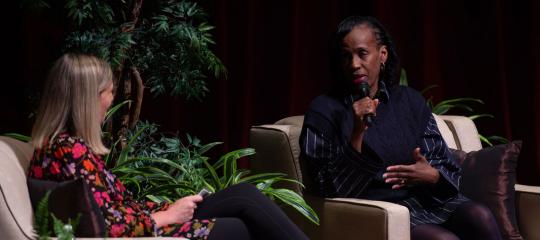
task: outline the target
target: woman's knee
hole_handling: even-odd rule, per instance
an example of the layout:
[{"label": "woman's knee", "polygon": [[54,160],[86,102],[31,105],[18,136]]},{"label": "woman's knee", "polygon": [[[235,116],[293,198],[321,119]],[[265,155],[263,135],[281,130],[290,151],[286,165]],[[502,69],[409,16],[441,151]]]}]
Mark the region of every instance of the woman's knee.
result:
[{"label": "woman's knee", "polygon": [[260,191],[252,184],[247,183],[243,182],[245,183],[240,183],[232,186],[230,187],[234,187],[239,189],[243,189],[247,191]]},{"label": "woman's knee", "polygon": [[462,213],[464,215],[472,222],[476,222],[483,225],[484,224],[494,221],[494,217],[490,209],[485,206],[485,205],[478,203],[472,202],[470,202],[463,206]]},{"label": "woman's knee", "polygon": [[229,187],[230,190],[236,192],[240,193],[243,195],[257,195],[262,194],[259,189],[257,189],[254,185],[247,183],[238,183],[240,184],[233,185]]},{"label": "woman's knee", "polygon": [[211,231],[208,240],[229,239],[237,239],[244,240],[251,239],[251,237],[247,227],[243,221],[238,218],[217,218],[214,226]]},{"label": "woman's knee", "polygon": [[438,225],[430,224],[426,224],[424,225],[419,225],[411,229],[411,239],[414,240],[459,240],[459,239],[454,233],[447,229]]}]

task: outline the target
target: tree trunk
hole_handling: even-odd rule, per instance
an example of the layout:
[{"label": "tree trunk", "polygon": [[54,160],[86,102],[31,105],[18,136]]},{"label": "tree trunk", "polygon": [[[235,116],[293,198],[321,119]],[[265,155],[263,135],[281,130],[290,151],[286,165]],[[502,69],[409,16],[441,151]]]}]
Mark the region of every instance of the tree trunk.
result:
[{"label": "tree trunk", "polygon": [[129,69],[131,69],[131,76],[132,84],[135,88],[133,92],[134,93],[132,99],[131,97],[133,105],[132,104],[131,107],[129,121],[129,127],[132,128],[136,126],[134,125],[138,122],[143,100],[144,88],[143,82],[139,72],[136,67],[133,66]]},{"label": "tree trunk", "polygon": [[[127,131],[134,126],[138,120],[140,113],[143,99],[144,87],[140,74],[135,66],[124,66],[125,62],[125,59],[121,61],[118,69],[115,69],[115,75],[118,79],[117,90],[116,105],[126,100],[132,100],[124,107],[118,111],[118,117],[113,117],[113,121],[110,131],[114,136],[112,141],[113,143],[119,140],[119,144],[116,146],[116,150],[121,151],[127,146],[128,141],[126,138]],[[142,6],[143,0],[135,0],[133,2],[131,14],[131,24],[123,25],[121,32],[131,32],[134,30],[138,20]],[[107,167],[112,167],[116,165],[117,158],[112,158]]]}]

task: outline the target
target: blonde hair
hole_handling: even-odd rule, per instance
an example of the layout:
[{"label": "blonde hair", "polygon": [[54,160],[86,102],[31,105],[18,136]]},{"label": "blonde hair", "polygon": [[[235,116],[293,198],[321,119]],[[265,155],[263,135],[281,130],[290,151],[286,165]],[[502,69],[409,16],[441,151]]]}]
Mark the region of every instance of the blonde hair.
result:
[{"label": "blonde hair", "polygon": [[63,131],[67,131],[71,134],[83,139],[88,146],[97,154],[106,154],[110,150],[104,146],[101,137],[101,114],[100,93],[112,83],[113,76],[110,66],[102,60],[92,56],[80,54],[67,53],[58,59],[53,66],[45,83],[40,105],[32,131],[32,138],[31,143],[36,148],[42,148],[46,141],[53,142],[58,135]]}]

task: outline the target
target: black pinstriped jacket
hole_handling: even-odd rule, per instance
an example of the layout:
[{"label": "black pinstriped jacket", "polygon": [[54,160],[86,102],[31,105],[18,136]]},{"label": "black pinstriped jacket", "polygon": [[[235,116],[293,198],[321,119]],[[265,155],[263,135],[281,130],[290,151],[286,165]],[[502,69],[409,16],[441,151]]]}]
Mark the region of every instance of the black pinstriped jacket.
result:
[{"label": "black pinstriped jacket", "polygon": [[[431,223],[436,224],[443,223],[460,204],[468,200],[459,193],[460,169],[453,159],[438,129],[434,118],[424,99],[418,92],[407,87],[397,86],[388,89],[381,81],[378,95],[380,102],[375,120],[372,126],[366,130],[363,140],[362,153],[357,152],[349,143],[353,125],[352,105],[354,96],[350,95],[339,97],[321,95],[314,100],[305,116],[302,132],[300,139],[301,155],[309,164],[311,174],[318,187],[316,191],[326,197],[351,197],[394,202],[406,206],[410,211],[411,225]],[[408,187],[400,190],[392,190],[390,184],[385,184],[382,176],[387,166],[399,164],[413,164],[412,154],[415,147],[420,147],[422,153],[431,165],[439,171],[441,177],[437,185]]]}]

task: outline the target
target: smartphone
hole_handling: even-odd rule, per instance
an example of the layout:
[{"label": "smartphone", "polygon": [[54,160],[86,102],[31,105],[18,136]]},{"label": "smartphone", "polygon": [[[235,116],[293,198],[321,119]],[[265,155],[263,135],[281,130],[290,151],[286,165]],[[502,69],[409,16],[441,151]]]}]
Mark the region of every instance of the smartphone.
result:
[{"label": "smartphone", "polygon": [[203,198],[213,193],[208,190],[209,189],[204,188],[197,194],[199,195],[203,197]]}]

